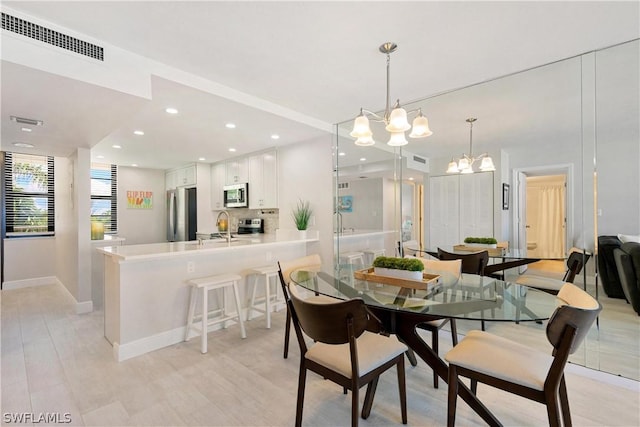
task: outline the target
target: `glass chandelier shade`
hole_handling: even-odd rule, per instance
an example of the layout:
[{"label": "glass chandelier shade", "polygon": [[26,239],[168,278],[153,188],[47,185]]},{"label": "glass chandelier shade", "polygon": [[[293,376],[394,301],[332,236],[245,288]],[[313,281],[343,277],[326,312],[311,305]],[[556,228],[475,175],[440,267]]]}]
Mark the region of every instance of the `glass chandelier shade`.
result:
[{"label": "glass chandelier shade", "polygon": [[[405,136],[405,132],[411,129],[410,138],[423,138],[434,134],[429,128],[428,118],[424,117],[420,109],[407,112],[400,104],[398,99],[392,110],[390,109],[389,96],[390,91],[389,82],[390,54],[397,49],[397,44],[390,42],[382,44],[378,50],[386,55],[387,59],[386,102],[386,106],[383,116],[370,111],[361,109],[360,114],[354,121],[353,129],[349,136],[356,138],[355,144],[361,146],[369,146],[375,144],[369,123],[369,119],[379,122],[384,123],[386,131],[390,133],[390,137],[387,144],[391,146],[401,146],[409,144]],[[417,110],[418,114],[411,125],[408,120],[408,116],[416,112]]]},{"label": "glass chandelier shade", "polygon": [[476,157],[473,156],[472,151],[472,131],[473,123],[478,119],[474,118],[470,118],[466,120],[470,125],[470,143],[469,155],[465,154],[456,162],[456,160],[452,159],[447,168],[446,173],[454,173],[469,174],[474,173],[473,165],[476,161],[481,160],[481,163],[479,169],[482,171],[495,171],[495,167],[492,159],[486,152]]}]

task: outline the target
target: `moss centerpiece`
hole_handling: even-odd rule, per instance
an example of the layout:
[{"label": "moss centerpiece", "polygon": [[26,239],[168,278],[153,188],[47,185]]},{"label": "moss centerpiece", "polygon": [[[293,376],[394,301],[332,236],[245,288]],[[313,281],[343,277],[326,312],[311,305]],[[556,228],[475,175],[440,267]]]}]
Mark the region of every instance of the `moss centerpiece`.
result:
[{"label": "moss centerpiece", "polygon": [[466,237],[464,240],[465,245],[470,246],[484,247],[491,248],[497,248],[497,240],[492,237]]},{"label": "moss centerpiece", "polygon": [[415,258],[406,258],[386,257],[380,256],[373,261],[374,273],[381,276],[394,277],[412,280],[422,280],[424,267],[423,263],[419,260]]}]

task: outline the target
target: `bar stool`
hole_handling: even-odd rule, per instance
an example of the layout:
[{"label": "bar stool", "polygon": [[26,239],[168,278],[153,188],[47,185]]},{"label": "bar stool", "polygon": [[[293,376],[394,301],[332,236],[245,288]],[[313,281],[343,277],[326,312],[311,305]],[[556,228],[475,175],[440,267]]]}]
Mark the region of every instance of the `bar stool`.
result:
[{"label": "bar stool", "polygon": [[[347,252],[340,254],[339,258],[340,264],[348,264],[352,266],[353,270],[364,269],[365,267],[364,257],[364,253],[359,251],[355,251],[353,252]],[[352,273],[344,269],[340,279],[346,281],[351,284],[353,284],[354,278]]]},{"label": "bar stool", "polygon": [[366,260],[366,265],[371,266],[372,266],[373,262],[377,257],[381,256],[385,256],[385,252],[386,253],[384,248],[380,249],[374,249],[364,250],[363,252],[365,256]]},{"label": "bar stool", "polygon": [[[207,340],[208,326],[223,323],[223,327],[226,328],[226,321],[237,318],[240,325],[241,333],[241,338],[246,338],[246,333],[241,314],[240,302],[237,282],[243,278],[239,275],[233,274],[221,274],[197,279],[188,280],[187,283],[191,286],[190,299],[185,337],[185,341],[189,340],[189,335],[192,327],[195,327],[194,323],[195,317],[195,308],[197,301],[198,291],[202,290],[201,341],[201,351],[203,354],[207,352]],[[208,292],[212,290],[222,290],[222,297],[221,308],[210,311],[208,309]],[[236,313],[232,314],[227,314],[226,295],[226,289],[232,287],[236,308]],[[216,319],[209,320],[210,315],[220,313]]]},{"label": "bar stool", "polygon": [[[249,270],[248,275],[253,275],[254,279],[249,285],[253,285],[248,305],[247,321],[252,320],[253,311],[264,313],[266,317],[267,329],[271,328],[271,320],[272,304],[285,303],[284,297],[280,298],[280,294],[278,291],[278,265],[270,265],[266,266],[256,267]],[[265,293],[263,297],[258,297],[258,304],[262,303],[264,298],[265,308],[256,307],[256,292],[261,277],[264,278]],[[273,284],[275,287],[275,292],[272,292],[271,286],[272,282],[271,279],[273,279]]]},{"label": "bar stool", "polygon": [[353,252],[347,252],[340,254],[340,262],[344,264],[349,264],[355,266],[361,266],[361,268],[365,268],[364,252],[355,251]]}]

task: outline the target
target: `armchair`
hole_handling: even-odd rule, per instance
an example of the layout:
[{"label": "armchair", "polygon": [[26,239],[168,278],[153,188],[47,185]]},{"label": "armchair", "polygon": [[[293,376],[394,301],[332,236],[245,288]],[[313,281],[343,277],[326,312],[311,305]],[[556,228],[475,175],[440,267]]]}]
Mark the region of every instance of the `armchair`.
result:
[{"label": "armchair", "polygon": [[619,248],[614,249],[614,256],[617,267],[622,289],[627,300],[632,306],[635,311],[640,315],[640,243],[632,242],[623,243]]}]

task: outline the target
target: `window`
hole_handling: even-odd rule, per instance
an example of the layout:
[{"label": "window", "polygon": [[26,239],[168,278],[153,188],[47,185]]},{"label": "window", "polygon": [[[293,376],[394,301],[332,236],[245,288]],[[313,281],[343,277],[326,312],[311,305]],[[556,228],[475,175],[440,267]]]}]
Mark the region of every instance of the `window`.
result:
[{"label": "window", "polygon": [[117,166],[115,165],[92,163],[90,172],[91,182],[91,221],[102,222],[104,226],[105,233],[117,233]]},{"label": "window", "polygon": [[40,156],[6,152],[5,157],[5,186],[6,236],[39,235],[53,235],[55,222],[54,179],[54,159],[50,156]]}]

